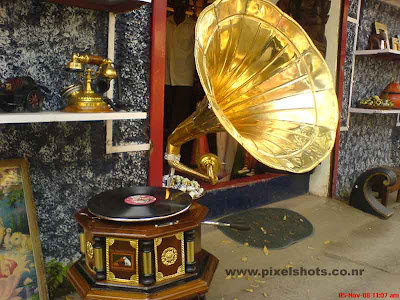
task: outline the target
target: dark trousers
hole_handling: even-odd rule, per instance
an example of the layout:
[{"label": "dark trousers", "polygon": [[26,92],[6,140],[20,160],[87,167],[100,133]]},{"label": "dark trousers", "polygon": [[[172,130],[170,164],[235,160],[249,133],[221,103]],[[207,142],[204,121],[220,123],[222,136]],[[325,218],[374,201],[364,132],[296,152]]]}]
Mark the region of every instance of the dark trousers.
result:
[{"label": "dark trousers", "polygon": [[[193,88],[190,86],[175,86],[165,85],[164,112],[164,149],[165,149],[168,136],[174,131],[177,126],[194,112],[195,108],[195,104],[193,100],[192,95]],[[193,145],[192,140],[182,145],[181,150],[181,162],[187,165],[190,165]]]}]

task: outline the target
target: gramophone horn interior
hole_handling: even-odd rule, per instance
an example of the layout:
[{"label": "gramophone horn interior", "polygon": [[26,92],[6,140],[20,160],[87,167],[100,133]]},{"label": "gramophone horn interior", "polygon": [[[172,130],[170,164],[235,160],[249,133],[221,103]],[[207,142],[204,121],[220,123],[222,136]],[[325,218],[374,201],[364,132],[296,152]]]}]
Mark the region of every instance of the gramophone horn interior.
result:
[{"label": "gramophone horn interior", "polygon": [[212,108],[223,127],[253,156],[261,162],[274,168],[298,173],[308,171],[320,163],[330,152],[334,144],[338,119],[338,110],[337,99],[329,70],[323,58],[301,26],[271,3],[261,0],[218,0],[204,10],[197,21],[195,55],[197,68],[202,84]]}]

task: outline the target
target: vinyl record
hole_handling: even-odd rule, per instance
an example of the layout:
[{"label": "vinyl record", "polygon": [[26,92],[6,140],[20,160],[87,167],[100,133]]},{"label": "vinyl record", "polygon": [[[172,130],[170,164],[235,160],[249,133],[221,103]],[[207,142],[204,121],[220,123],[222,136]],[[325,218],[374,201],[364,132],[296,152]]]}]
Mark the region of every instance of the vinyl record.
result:
[{"label": "vinyl record", "polygon": [[156,187],[131,187],[129,188],[122,188],[103,192],[95,196],[88,201],[88,209],[90,213],[101,218],[115,221],[132,222],[154,221],[171,217],[182,213],[188,209],[192,203],[192,199],[189,194],[175,189]]}]

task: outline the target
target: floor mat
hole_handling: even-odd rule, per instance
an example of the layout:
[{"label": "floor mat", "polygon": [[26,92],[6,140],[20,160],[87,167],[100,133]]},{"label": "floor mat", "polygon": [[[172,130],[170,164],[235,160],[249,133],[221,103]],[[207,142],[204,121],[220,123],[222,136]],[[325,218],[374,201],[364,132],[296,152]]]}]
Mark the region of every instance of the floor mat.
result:
[{"label": "floor mat", "polygon": [[219,227],[219,229],[232,239],[242,244],[246,243],[250,246],[260,248],[277,249],[285,248],[292,244],[309,237],[314,231],[313,226],[305,217],[291,210],[280,208],[258,208],[230,215],[217,220],[220,222],[229,223],[236,223],[238,222],[246,224],[251,228],[249,231],[241,231],[225,227]]}]

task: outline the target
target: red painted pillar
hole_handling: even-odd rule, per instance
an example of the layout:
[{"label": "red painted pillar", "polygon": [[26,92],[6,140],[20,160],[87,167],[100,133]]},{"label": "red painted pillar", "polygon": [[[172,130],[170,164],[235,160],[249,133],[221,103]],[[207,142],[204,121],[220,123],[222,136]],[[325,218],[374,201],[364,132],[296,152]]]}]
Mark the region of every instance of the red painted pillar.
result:
[{"label": "red painted pillar", "polygon": [[165,71],[165,53],[166,23],[167,0],[152,0],[152,7],[151,58],[150,81],[150,107],[149,111],[150,125],[150,138],[152,145],[152,150],[150,150],[149,166],[148,173],[148,186],[162,186],[163,156],[164,151],[163,146],[163,131],[164,109],[164,93]]}]

